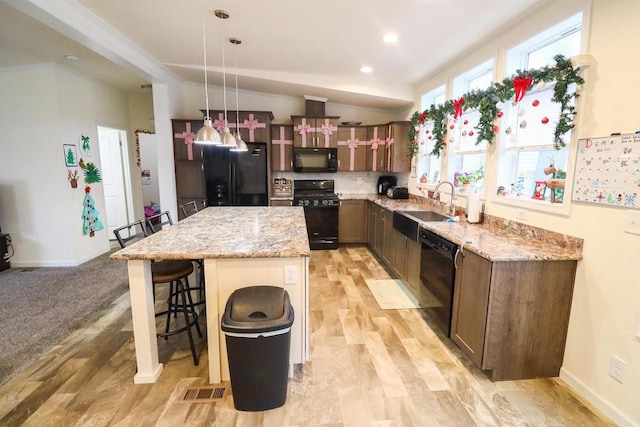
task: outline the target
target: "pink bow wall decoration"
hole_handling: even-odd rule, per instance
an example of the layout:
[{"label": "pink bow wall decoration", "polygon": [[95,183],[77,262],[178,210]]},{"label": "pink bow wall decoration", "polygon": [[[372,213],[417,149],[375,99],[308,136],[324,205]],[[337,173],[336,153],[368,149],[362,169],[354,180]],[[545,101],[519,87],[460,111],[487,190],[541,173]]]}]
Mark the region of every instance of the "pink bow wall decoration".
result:
[{"label": "pink bow wall decoration", "polygon": [[360,143],[359,139],[355,139],[355,128],[350,128],[350,134],[351,132],[350,139],[343,141],[338,141],[338,145],[346,146],[350,151],[350,163],[349,170],[354,172],[355,168],[355,151]]},{"label": "pink bow wall decoration", "polygon": [[218,118],[219,119],[214,120],[212,126],[218,130],[218,132],[222,132],[223,131],[225,127],[232,128],[236,128],[235,123],[230,124],[225,120],[224,115],[223,113],[219,113]]},{"label": "pink bow wall decoration", "polygon": [[378,127],[374,127],[373,130],[373,138],[368,142],[371,146],[372,154],[373,154],[372,159],[372,171],[376,171],[377,169],[377,152],[379,144],[383,142],[378,138]]},{"label": "pink bow wall decoration", "polygon": [[391,158],[392,148],[393,143],[394,145],[394,139],[392,135],[392,127],[390,124],[388,127],[388,135],[389,135],[386,140],[387,152],[387,162],[389,162]]},{"label": "pink bow wall decoration", "polygon": [[314,129],[316,128],[311,128],[311,126],[307,123],[305,118],[301,118],[302,123],[301,124],[296,126],[295,130],[300,133],[302,141],[301,142],[302,147],[306,147],[306,134],[316,130]]},{"label": "pink bow wall decoration", "polygon": [[329,119],[325,119],[325,123],[321,126],[320,130],[323,135],[324,133],[325,139],[325,148],[329,148],[330,144],[330,137],[336,129],[336,127],[332,124],[331,124]]},{"label": "pink bow wall decoration", "polygon": [[246,127],[249,131],[249,141],[251,142],[255,142],[255,129],[260,128],[266,128],[266,123],[261,123],[256,119],[254,118],[254,114],[249,114],[249,119],[245,119],[243,122],[245,129]]},{"label": "pink bow wall decoration", "polygon": [[187,146],[187,154],[188,160],[193,160],[193,152],[192,147],[195,137],[195,133],[191,131],[191,126],[190,122],[186,122],[186,131],[181,133],[174,134],[174,138],[184,138],[184,141]]},{"label": "pink bow wall decoration", "polygon": [[293,145],[293,140],[285,140],[285,127],[280,125],[279,133],[280,131],[279,139],[272,139],[272,144],[279,145],[280,161],[280,171],[285,171],[285,159],[286,145]]}]

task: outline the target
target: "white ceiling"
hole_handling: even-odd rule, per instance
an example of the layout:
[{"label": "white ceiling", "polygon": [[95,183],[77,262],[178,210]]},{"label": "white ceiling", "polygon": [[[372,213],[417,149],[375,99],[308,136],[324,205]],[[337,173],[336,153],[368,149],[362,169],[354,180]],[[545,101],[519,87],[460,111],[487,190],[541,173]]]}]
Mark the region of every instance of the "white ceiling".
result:
[{"label": "white ceiling", "polygon": [[[235,71],[234,60],[237,55],[240,89],[295,96],[310,95],[328,98],[332,102],[386,109],[399,109],[413,104],[415,83],[477,43],[546,0],[180,0],[1,0],[0,5],[0,68],[47,62],[54,62],[130,91],[139,91],[142,84],[174,79],[202,84],[204,79],[203,60],[203,20],[206,31],[208,77],[211,84],[221,84],[222,46],[226,48],[226,68],[230,79]],[[388,32],[395,32],[400,40],[394,45],[386,45],[381,38]],[[229,11],[230,19],[222,21],[213,15],[215,8]],[[372,66],[373,73],[364,76],[359,70],[364,65]],[[82,59],[72,63],[63,58],[71,52]],[[229,37],[241,38],[242,44],[236,47],[227,42]]]}]

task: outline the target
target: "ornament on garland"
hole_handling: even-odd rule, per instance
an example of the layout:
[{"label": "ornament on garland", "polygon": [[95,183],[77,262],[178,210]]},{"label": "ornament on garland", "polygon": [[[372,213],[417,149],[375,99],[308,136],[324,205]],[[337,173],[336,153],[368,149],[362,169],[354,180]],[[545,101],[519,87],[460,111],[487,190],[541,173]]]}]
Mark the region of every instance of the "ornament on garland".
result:
[{"label": "ornament on garland", "polygon": [[537,99],[536,99],[532,101],[532,106],[535,107],[539,106],[540,105],[540,101]]},{"label": "ornament on garland", "polygon": [[89,162],[85,164],[81,158],[79,165],[84,171],[84,181],[86,184],[97,183],[101,181],[100,170],[95,166],[93,162]]},{"label": "ornament on garland", "polygon": [[90,194],[90,187],[86,185],[85,190],[85,196],[83,202],[83,211],[82,215],[83,223],[83,228],[84,234],[89,234],[90,237],[94,237],[96,231],[102,230],[104,227],[102,223],[99,218],[99,213],[95,207],[95,203],[93,199]]}]

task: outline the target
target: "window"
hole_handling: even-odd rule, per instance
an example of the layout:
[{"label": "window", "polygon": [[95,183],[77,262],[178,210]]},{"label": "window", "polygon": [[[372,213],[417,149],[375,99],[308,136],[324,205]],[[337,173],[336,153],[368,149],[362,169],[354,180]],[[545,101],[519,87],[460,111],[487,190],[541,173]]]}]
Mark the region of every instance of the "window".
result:
[{"label": "window", "polygon": [[[553,101],[553,84],[549,83],[543,87],[531,88],[517,105],[505,103],[504,112],[497,138],[500,145],[500,154],[496,193],[508,200],[521,200],[530,202],[562,204],[564,200],[564,190],[552,189],[546,187],[547,180],[554,178],[566,178],[569,153],[570,134],[563,135],[563,140],[568,146],[556,151],[553,147],[554,132],[560,113],[560,106]],[[507,52],[507,71],[510,76],[519,69],[536,69],[554,63],[553,57],[559,54],[570,57],[580,53],[582,14],[578,14],[541,33]]]},{"label": "window", "polygon": [[[475,127],[478,123],[480,113],[476,111],[470,111],[462,114],[458,119],[451,122],[448,137],[453,146],[452,159],[449,165],[449,178],[457,187],[461,184],[454,178],[462,172],[471,173],[485,167],[487,144],[485,140],[476,146],[477,139]],[[454,79],[454,100],[473,90],[482,90],[488,88],[493,81],[493,61],[489,60],[466,72]],[[480,181],[479,185],[484,184]]]},{"label": "window", "polygon": [[[441,166],[441,156],[436,156],[431,154],[435,145],[432,134],[434,122],[427,120],[421,128],[419,138],[419,146],[417,162],[417,176],[418,182],[425,184],[435,184],[440,180]],[[443,85],[422,96],[421,101],[421,111],[430,108],[431,105],[442,105],[445,101],[445,85]]]}]

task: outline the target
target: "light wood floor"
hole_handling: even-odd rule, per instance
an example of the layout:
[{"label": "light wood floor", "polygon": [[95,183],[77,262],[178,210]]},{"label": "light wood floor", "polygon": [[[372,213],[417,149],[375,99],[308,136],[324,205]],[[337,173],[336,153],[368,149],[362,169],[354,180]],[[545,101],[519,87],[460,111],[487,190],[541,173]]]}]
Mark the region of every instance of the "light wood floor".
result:
[{"label": "light wood floor", "polygon": [[365,284],[365,278],[388,278],[387,273],[365,247],[348,247],[333,251],[313,251],[311,259],[310,303],[311,335],[311,360],[295,372],[295,378],[289,381],[287,402],[283,407],[263,412],[239,412],[234,409],[231,392],[219,403],[177,403],[178,397],[188,385],[206,385],[208,372],[205,339],[198,340],[202,363],[197,367],[193,366],[187,342],[178,335],[159,342],[160,360],[166,364],[159,381],[152,385],[134,385],[135,362],[128,294],[119,299],[100,320],[77,331],[0,390],[0,426],[294,426],[585,426],[614,425],[583,402],[560,379],[548,379],[492,383],[461,354],[452,342],[432,330],[419,310],[380,310]]}]

